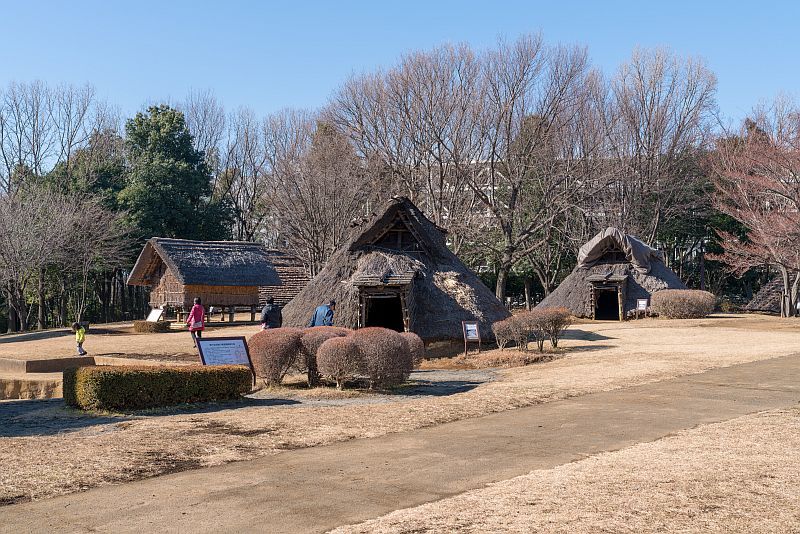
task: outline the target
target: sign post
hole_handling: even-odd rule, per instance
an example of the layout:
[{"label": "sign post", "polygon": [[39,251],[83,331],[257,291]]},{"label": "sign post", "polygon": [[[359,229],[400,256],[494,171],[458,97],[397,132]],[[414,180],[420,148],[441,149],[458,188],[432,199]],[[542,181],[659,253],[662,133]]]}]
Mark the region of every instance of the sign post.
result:
[{"label": "sign post", "polygon": [[202,338],[197,340],[198,351],[203,365],[243,365],[248,366],[253,374],[255,384],[255,373],[245,336],[238,336],[236,337],[226,337]]},{"label": "sign post", "polygon": [[151,310],[146,319],[147,322],[156,322],[160,321],[164,313],[164,310],[160,308],[156,308]]},{"label": "sign post", "polygon": [[477,343],[478,347],[478,354],[481,350],[481,338],[479,330],[479,323],[476,321],[462,321],[462,326],[465,348],[465,357],[468,353],[468,345],[470,342]]},{"label": "sign post", "polygon": [[640,310],[642,313],[642,317],[646,317],[648,306],[648,299],[637,299],[636,312],[636,316],[638,320]]}]

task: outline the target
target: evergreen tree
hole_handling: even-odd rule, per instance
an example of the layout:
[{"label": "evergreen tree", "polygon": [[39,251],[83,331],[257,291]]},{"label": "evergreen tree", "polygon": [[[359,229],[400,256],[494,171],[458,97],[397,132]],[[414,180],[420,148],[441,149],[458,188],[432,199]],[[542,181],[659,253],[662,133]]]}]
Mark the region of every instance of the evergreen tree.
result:
[{"label": "evergreen tree", "polygon": [[165,105],[149,107],[146,113],[140,113],[126,122],[126,141],[129,169],[127,184],[119,196],[121,206],[127,210],[130,224],[138,238],[145,239],[155,236],[204,240],[225,239],[229,237],[230,212],[226,205],[212,199],[210,173],[202,152],[193,147],[192,138],[182,113]]}]

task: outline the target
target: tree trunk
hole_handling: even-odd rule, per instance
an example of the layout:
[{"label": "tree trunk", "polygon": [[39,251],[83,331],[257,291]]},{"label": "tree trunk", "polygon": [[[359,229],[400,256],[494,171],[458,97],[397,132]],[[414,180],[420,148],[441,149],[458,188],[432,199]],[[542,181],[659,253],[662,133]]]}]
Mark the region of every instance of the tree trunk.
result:
[{"label": "tree trunk", "polygon": [[531,292],[532,280],[527,275],[524,279],[524,284],[525,302],[526,310],[529,311],[532,309],[532,305]]},{"label": "tree trunk", "polygon": [[511,269],[513,266],[513,255],[514,249],[508,246],[503,252],[497,278],[496,289],[496,296],[501,303],[505,305],[506,292],[508,280]]},{"label": "tree trunk", "polygon": [[45,312],[45,270],[42,268],[39,273],[38,286],[38,304],[37,327],[40,331],[46,329]]}]

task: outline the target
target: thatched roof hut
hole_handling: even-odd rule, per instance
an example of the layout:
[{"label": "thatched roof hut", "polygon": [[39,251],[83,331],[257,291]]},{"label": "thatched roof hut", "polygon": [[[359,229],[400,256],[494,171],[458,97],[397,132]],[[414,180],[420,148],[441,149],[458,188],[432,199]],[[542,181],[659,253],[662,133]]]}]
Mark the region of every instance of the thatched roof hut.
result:
[{"label": "thatched roof hut", "polygon": [[267,256],[280,278],[280,285],[266,285],[259,288],[261,307],[266,303],[267,298],[272,297],[277,305],[284,306],[294,298],[310,281],[307,267],[301,259],[289,253],[273,249],[267,249]]},{"label": "thatched roof hut", "polygon": [[151,288],[150,303],[151,307],[170,306],[186,310],[191,307],[194,297],[201,297],[205,306],[256,306],[259,301],[259,286],[280,285],[280,280],[269,259],[266,247],[258,243],[223,241],[207,242],[165,238],[151,238],[145,245],[130,274],[127,283],[131,285],[147,286]]},{"label": "thatched roof hut", "polygon": [[284,323],[288,326],[305,326],[315,307],[333,298],[337,303],[334,320],[336,325],[353,328],[368,326],[379,326],[415,332],[427,341],[462,339],[462,320],[476,320],[480,322],[482,335],[488,338],[492,334],[489,325],[510,315],[490,290],[446,247],[444,231],[432,223],[409,199],[393,198],[384,209],[370,220],[356,227],[350,241],[332,255],[327,265],[284,309]]},{"label": "thatched roof hut", "polygon": [[782,276],[777,276],[769,282],[761,287],[761,288],[753,297],[744,308],[744,311],[773,314],[781,314],[781,304],[784,288]]},{"label": "thatched roof hut", "polygon": [[663,254],[647,245],[635,237],[626,234],[615,228],[608,228],[599,233],[579,250],[577,265],[571,274],[536,307],[567,307],[576,317],[611,320],[623,320],[629,311],[635,310],[638,299],[649,299],[652,293],[664,289],[686,289],[685,285],[674,272],[665,265]]}]

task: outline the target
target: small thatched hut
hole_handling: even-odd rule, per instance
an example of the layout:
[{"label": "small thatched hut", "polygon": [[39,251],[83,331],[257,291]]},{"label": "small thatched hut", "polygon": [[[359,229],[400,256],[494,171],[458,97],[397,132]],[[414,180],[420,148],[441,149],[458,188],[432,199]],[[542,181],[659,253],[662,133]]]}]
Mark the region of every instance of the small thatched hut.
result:
[{"label": "small thatched hut", "polygon": [[284,306],[289,302],[309,283],[310,279],[306,266],[301,259],[289,253],[273,249],[267,249],[267,256],[280,278],[280,285],[268,285],[259,287],[261,307],[266,303],[267,298],[272,297],[277,305]]},{"label": "small thatched hut", "polygon": [[256,307],[259,302],[259,286],[280,285],[278,275],[270,262],[266,247],[257,243],[225,241],[208,242],[163,238],[151,238],[146,244],[128,278],[128,285],[150,286],[150,306],[155,307],[168,306],[183,310],[191,308],[194,297],[201,297],[205,306],[233,307],[238,306]]},{"label": "small thatched hut", "polygon": [[781,302],[783,298],[784,286],[782,276],[778,276],[769,282],[761,287],[761,288],[753,297],[744,308],[745,311],[772,314],[781,314]]},{"label": "small thatched hut", "polygon": [[401,197],[393,199],[383,210],[369,221],[355,228],[351,240],[332,255],[327,265],[284,309],[284,323],[288,326],[305,326],[315,307],[331,299],[338,301],[334,321],[336,325],[353,328],[376,326],[415,332],[427,341],[462,339],[462,320],[478,320],[482,335],[489,339],[492,322],[506,318],[510,315],[493,294],[446,246],[444,232],[433,223],[409,200]]},{"label": "small thatched hut", "polygon": [[576,268],[558,287],[536,307],[567,307],[575,316],[601,320],[624,320],[628,312],[636,309],[637,299],[649,299],[652,293],[664,289],[686,289],[685,285],[674,272],[665,265],[662,253],[650,247],[635,237],[626,234],[615,228],[606,228],[580,248]]}]

